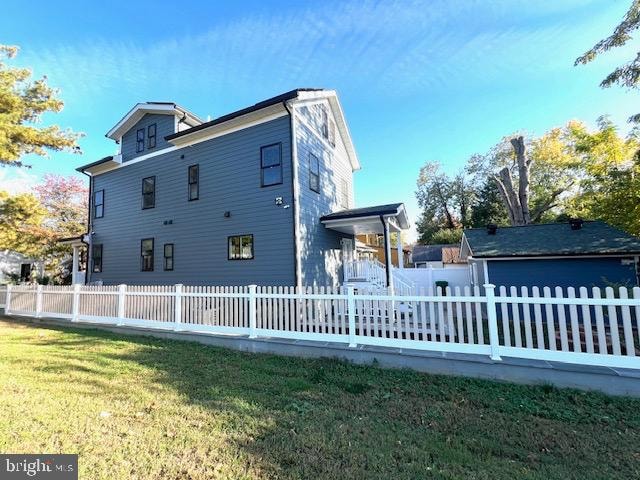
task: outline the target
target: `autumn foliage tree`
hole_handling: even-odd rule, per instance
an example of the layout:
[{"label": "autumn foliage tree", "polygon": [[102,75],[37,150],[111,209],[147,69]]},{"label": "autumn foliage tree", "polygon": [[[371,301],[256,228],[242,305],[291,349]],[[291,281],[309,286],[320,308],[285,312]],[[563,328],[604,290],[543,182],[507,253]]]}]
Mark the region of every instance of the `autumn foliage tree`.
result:
[{"label": "autumn foliage tree", "polygon": [[64,177],[56,175],[46,175],[42,184],[36,186],[33,193],[25,193],[13,195],[0,191],[0,250],[12,250],[30,257],[44,260],[46,270],[52,274],[59,282],[64,275],[64,263],[71,253],[69,247],[59,243],[59,239],[78,236],[86,231],[86,210],[88,190],[80,179],[73,177]]}]

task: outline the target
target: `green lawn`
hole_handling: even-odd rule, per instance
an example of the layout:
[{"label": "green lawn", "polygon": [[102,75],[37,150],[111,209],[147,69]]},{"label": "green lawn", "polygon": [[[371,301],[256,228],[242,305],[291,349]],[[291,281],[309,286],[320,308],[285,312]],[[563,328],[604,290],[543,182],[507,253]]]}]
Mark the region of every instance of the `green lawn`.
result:
[{"label": "green lawn", "polygon": [[538,478],[640,478],[640,401],[545,387],[530,387],[349,365],[336,361],[307,360],[241,353],[190,343],[124,336],[92,330],[32,326],[0,321],[0,452],[44,452],[79,453],[81,479],[220,478],[384,478],[466,478],[489,479]]}]

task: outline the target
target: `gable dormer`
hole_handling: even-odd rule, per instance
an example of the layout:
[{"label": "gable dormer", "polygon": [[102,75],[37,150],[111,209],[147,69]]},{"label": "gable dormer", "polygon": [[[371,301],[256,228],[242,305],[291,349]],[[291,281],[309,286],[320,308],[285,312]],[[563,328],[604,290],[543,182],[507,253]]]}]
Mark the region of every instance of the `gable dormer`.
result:
[{"label": "gable dormer", "polygon": [[176,104],[171,102],[144,102],[136,105],[105,135],[117,142],[120,146],[121,161],[126,162],[140,156],[148,154],[172,146],[165,140],[166,136],[171,135],[203,123],[197,116]]}]

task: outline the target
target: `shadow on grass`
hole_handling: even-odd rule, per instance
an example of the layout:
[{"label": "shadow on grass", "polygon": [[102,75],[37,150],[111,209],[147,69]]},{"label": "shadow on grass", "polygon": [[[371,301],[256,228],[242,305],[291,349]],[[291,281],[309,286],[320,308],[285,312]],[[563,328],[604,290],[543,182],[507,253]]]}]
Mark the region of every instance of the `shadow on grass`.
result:
[{"label": "shadow on grass", "polygon": [[[268,477],[289,478],[421,478],[435,471],[440,478],[488,475],[492,478],[538,478],[570,477],[578,469],[587,476],[621,477],[638,471],[639,463],[631,445],[637,444],[640,419],[637,414],[640,401],[545,387],[530,387],[351,365],[334,360],[311,360],[239,352],[187,342],[114,334],[99,330],[49,326],[45,327],[70,334],[53,339],[35,338],[34,344],[60,347],[69,358],[57,354],[51,366],[37,367],[51,374],[67,368],[99,376],[87,388],[96,390],[112,388],[107,378],[114,376],[113,365],[140,365],[149,376],[143,380],[175,392],[185,404],[196,406],[224,419],[230,444],[258,472]],[[630,435],[621,447],[619,439],[621,430]],[[73,363],[83,357],[85,364]]]}]

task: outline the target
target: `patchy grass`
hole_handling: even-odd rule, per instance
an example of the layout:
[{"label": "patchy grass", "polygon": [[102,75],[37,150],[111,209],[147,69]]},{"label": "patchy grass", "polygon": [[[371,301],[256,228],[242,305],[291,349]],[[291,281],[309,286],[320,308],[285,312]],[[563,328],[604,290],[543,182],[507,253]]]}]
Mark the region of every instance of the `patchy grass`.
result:
[{"label": "patchy grass", "polygon": [[0,452],[78,452],[81,479],[219,478],[395,478],[474,478],[479,479],[640,478],[640,401],[545,387],[530,387],[349,365],[335,361],[307,360],[264,355],[252,355],[189,343],[118,335],[92,330],[32,326],[0,321]]}]

